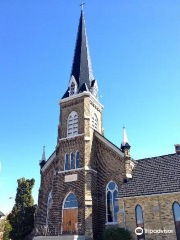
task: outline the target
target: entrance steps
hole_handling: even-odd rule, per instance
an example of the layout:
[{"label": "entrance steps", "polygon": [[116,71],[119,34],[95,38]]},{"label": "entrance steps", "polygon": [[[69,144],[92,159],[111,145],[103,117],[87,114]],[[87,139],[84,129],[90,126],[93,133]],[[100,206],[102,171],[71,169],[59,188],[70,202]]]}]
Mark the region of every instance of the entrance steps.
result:
[{"label": "entrance steps", "polygon": [[82,235],[62,235],[60,236],[42,236],[34,237],[34,239],[32,240],[84,240],[89,239]]}]

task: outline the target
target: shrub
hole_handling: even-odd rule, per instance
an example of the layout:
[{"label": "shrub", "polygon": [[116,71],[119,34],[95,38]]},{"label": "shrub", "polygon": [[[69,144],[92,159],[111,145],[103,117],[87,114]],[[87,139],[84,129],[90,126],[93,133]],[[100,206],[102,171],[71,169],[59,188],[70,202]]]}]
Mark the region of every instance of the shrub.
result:
[{"label": "shrub", "polygon": [[110,227],[112,228],[105,229],[103,233],[103,240],[130,240],[132,239],[131,236],[130,232],[127,230],[123,228],[117,227]]}]

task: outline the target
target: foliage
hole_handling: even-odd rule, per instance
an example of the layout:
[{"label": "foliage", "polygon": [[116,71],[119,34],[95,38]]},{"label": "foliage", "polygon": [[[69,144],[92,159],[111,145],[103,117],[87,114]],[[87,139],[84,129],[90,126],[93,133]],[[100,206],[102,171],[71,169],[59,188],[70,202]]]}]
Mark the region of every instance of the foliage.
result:
[{"label": "foliage", "polygon": [[0,218],[0,232],[3,232],[4,227],[5,223],[5,218],[1,220]]},{"label": "foliage", "polygon": [[105,229],[103,233],[103,240],[130,240],[132,239],[131,236],[130,232],[127,230],[123,228],[117,227],[110,227],[112,228]]},{"label": "foliage", "polygon": [[12,228],[8,220],[6,220],[5,223],[3,236],[3,240],[9,240],[10,238],[9,234],[12,229]]},{"label": "foliage", "polygon": [[18,184],[17,193],[16,192],[15,204],[12,210],[12,212],[8,215],[8,219],[12,228],[9,235],[12,240],[25,240],[25,237],[30,234],[34,227],[34,217],[35,209],[34,202],[32,196],[32,189],[34,185],[35,181],[34,179],[29,180],[29,179],[22,178],[17,180]]}]

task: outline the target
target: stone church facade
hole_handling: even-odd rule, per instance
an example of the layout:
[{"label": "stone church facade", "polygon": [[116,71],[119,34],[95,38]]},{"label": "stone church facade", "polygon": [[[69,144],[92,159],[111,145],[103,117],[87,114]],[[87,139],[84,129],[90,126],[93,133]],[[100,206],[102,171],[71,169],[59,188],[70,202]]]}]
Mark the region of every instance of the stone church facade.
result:
[{"label": "stone church facade", "polygon": [[[41,172],[41,183],[39,191],[38,206],[35,218],[35,239],[64,239],[69,236],[73,239],[97,239],[103,232],[105,228],[116,226],[121,226],[129,229],[132,233],[133,239],[169,239],[171,240],[180,239],[179,228],[180,218],[180,172],[179,168],[180,156],[178,152],[167,156],[141,160],[137,161],[133,160],[130,155],[130,146],[127,139],[125,128],[124,127],[123,140],[120,149],[104,137],[102,114],[103,107],[98,100],[98,86],[97,81],[93,76],[85,25],[84,14],[82,9],[80,18],[71,75],[68,88],[64,95],[60,101],[60,116],[58,128],[58,136],[56,149],[48,159],[45,158],[45,148],[40,162]],[[173,233],[163,234],[154,234],[146,233],[144,228],[155,229],[155,227],[173,230]],[[134,231],[136,227],[141,227],[144,231],[143,235],[136,235]]]}]

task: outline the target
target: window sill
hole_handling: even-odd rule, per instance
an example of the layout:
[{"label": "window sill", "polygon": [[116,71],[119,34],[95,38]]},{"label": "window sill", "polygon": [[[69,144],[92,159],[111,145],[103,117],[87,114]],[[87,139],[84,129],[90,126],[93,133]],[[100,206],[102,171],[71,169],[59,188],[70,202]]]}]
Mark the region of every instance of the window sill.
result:
[{"label": "window sill", "polygon": [[77,169],[72,169],[68,170],[58,171],[58,173],[66,173],[76,171],[83,170],[85,168],[75,168]]},{"label": "window sill", "polygon": [[106,226],[110,225],[113,226],[119,224],[116,222],[109,222],[105,223]]},{"label": "window sill", "polygon": [[81,134],[79,134],[71,136],[64,138],[59,139],[59,141],[67,140],[73,138],[77,137],[82,136],[85,134],[83,133]]}]

